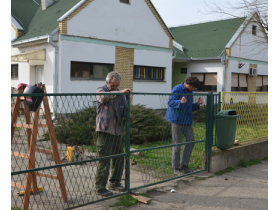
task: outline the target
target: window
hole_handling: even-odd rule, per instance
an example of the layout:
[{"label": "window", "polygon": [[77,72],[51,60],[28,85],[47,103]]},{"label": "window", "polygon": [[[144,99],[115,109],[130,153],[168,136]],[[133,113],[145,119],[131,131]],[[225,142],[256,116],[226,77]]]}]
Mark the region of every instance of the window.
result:
[{"label": "window", "polygon": [[252,28],[252,34],[255,35],[256,35],[256,32],[257,26],[253,25]]},{"label": "window", "polygon": [[129,4],[130,3],[129,0],[120,0],[120,2]]},{"label": "window", "polygon": [[196,77],[197,77],[200,82],[200,86],[195,90],[199,91],[216,92],[217,90],[217,73],[192,73],[191,76]]},{"label": "window", "polygon": [[105,79],[108,73],[112,71],[113,71],[113,64],[92,63],[82,62],[77,62],[71,61],[71,79],[86,80],[101,80]]},{"label": "window", "polygon": [[248,87],[247,83],[248,79],[247,76],[249,75],[245,74],[240,74],[232,73],[231,78],[231,91],[248,91]]},{"label": "window", "polygon": [[18,79],[18,64],[14,64],[12,65],[11,66],[11,79]]},{"label": "window", "polygon": [[158,67],[154,67],[138,66],[134,66],[134,80],[159,80],[163,81],[164,79],[164,68]]},{"label": "window", "polygon": [[257,83],[256,87],[257,85],[257,90],[255,91],[260,91],[267,92],[268,90],[268,76],[266,76],[258,75],[257,78],[256,85]]}]

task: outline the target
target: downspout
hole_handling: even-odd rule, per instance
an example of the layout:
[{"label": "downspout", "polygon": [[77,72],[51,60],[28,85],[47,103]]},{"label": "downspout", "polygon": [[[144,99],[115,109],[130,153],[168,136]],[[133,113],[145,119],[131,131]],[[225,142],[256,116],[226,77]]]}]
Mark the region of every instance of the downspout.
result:
[{"label": "downspout", "polygon": [[[57,93],[57,63],[58,49],[58,45],[56,45],[53,41],[53,36],[56,32],[57,34],[58,29],[56,28],[49,34],[48,39],[48,43],[52,45],[54,48],[54,54],[53,71],[53,93]],[[55,96],[54,97],[53,103],[54,101],[53,108],[53,115],[52,120],[54,123],[57,119],[57,100]]]},{"label": "downspout", "polygon": [[221,62],[223,66],[223,77],[222,88],[222,92],[225,91],[225,87],[226,77],[226,51],[224,50],[225,51],[223,55],[221,57]]},{"label": "downspout", "polygon": [[175,52],[174,48],[172,48],[173,53],[172,54],[172,58],[173,60],[176,56],[176,50]]}]

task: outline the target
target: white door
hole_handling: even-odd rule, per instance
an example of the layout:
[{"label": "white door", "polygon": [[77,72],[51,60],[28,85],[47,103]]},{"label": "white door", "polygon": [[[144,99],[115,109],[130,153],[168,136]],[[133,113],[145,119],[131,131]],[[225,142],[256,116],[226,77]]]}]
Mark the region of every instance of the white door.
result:
[{"label": "white door", "polygon": [[39,65],[35,67],[35,82],[36,84],[42,82],[40,83],[44,84],[44,67],[43,65]]}]

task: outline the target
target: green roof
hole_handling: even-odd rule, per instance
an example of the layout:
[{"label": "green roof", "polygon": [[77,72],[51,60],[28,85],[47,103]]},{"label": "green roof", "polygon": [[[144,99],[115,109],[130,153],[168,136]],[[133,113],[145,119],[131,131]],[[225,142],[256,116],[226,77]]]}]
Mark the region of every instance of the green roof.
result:
[{"label": "green roof", "polygon": [[[42,6],[37,4],[32,0],[11,0],[11,11],[12,15],[23,28],[24,28],[24,32],[22,36],[18,37],[15,42],[44,35],[48,34],[55,29],[58,25],[57,19],[58,19],[68,11],[81,0],[58,0],[54,1],[53,5],[49,6],[46,10],[42,10]],[[41,4],[41,0],[36,0],[37,3]]]},{"label": "green roof", "polygon": [[233,18],[235,19],[230,19],[210,22],[190,25],[169,28],[174,37],[174,40],[186,48],[186,52],[185,54],[176,48],[175,49],[177,53],[175,58],[197,58],[218,57],[222,52],[227,44],[236,32],[242,23],[244,22],[245,18]]}]

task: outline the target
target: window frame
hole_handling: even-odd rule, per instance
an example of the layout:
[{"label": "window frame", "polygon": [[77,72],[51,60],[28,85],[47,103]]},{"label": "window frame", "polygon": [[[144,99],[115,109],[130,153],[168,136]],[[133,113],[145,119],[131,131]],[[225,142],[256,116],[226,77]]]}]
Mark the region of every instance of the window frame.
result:
[{"label": "window frame", "polygon": [[[133,81],[149,81],[164,82],[165,80],[165,69],[167,68],[163,67],[147,66],[134,65],[133,68]],[[158,79],[138,78],[135,77],[135,72],[136,74],[135,69],[137,67],[150,68],[163,69],[162,79]]]},{"label": "window frame", "polygon": [[213,87],[209,85],[205,85],[205,82],[206,74],[216,74],[217,76],[217,72],[206,72],[208,73],[202,72],[204,73],[198,72],[192,72],[191,75],[192,77],[192,74],[203,74],[203,82],[200,81],[200,82],[202,85],[202,90],[194,90],[194,92],[217,92],[217,84],[216,86],[216,90],[209,90],[205,89],[208,87],[206,86]]},{"label": "window frame", "polygon": [[[237,74],[238,76],[238,85],[237,90],[232,90],[232,88],[237,88],[235,87],[231,87],[231,92],[248,92],[248,77],[249,75],[248,74],[238,73],[232,72],[231,75],[232,78],[232,74]],[[246,75],[247,85],[246,90],[241,89],[245,87],[240,87],[240,81],[239,76],[242,75]]]},{"label": "window frame", "polygon": [[[256,89],[257,87],[256,92],[268,92],[268,84],[267,86],[267,90],[265,90],[265,86],[263,85],[264,77],[268,77],[268,75],[256,75],[258,76],[262,76],[262,86],[258,87],[257,85]],[[257,89],[260,88],[260,90]]]},{"label": "window frame", "polygon": [[[19,78],[19,65],[17,64],[11,64],[11,67],[14,66],[18,67],[17,68],[17,76],[16,77],[12,77],[12,76],[11,74],[11,79],[14,80],[18,80]],[[12,71],[12,69],[10,70]],[[12,73],[13,72],[11,72],[11,73]]]},{"label": "window frame", "polygon": [[[101,81],[99,80],[104,81],[106,79],[106,75],[104,78],[94,78],[94,65],[112,65],[111,67],[111,71],[108,72],[110,72],[114,70],[114,64],[108,63],[102,63],[90,62],[74,61],[70,61],[70,76],[70,80],[75,81],[80,81],[78,80],[87,81]],[[89,78],[76,77],[72,77],[71,74],[72,76],[72,63],[83,64],[88,64],[90,66],[90,70],[88,71],[90,71],[89,76],[90,74]],[[92,75],[92,77],[90,76]],[[92,71],[92,74],[91,73]]]}]

